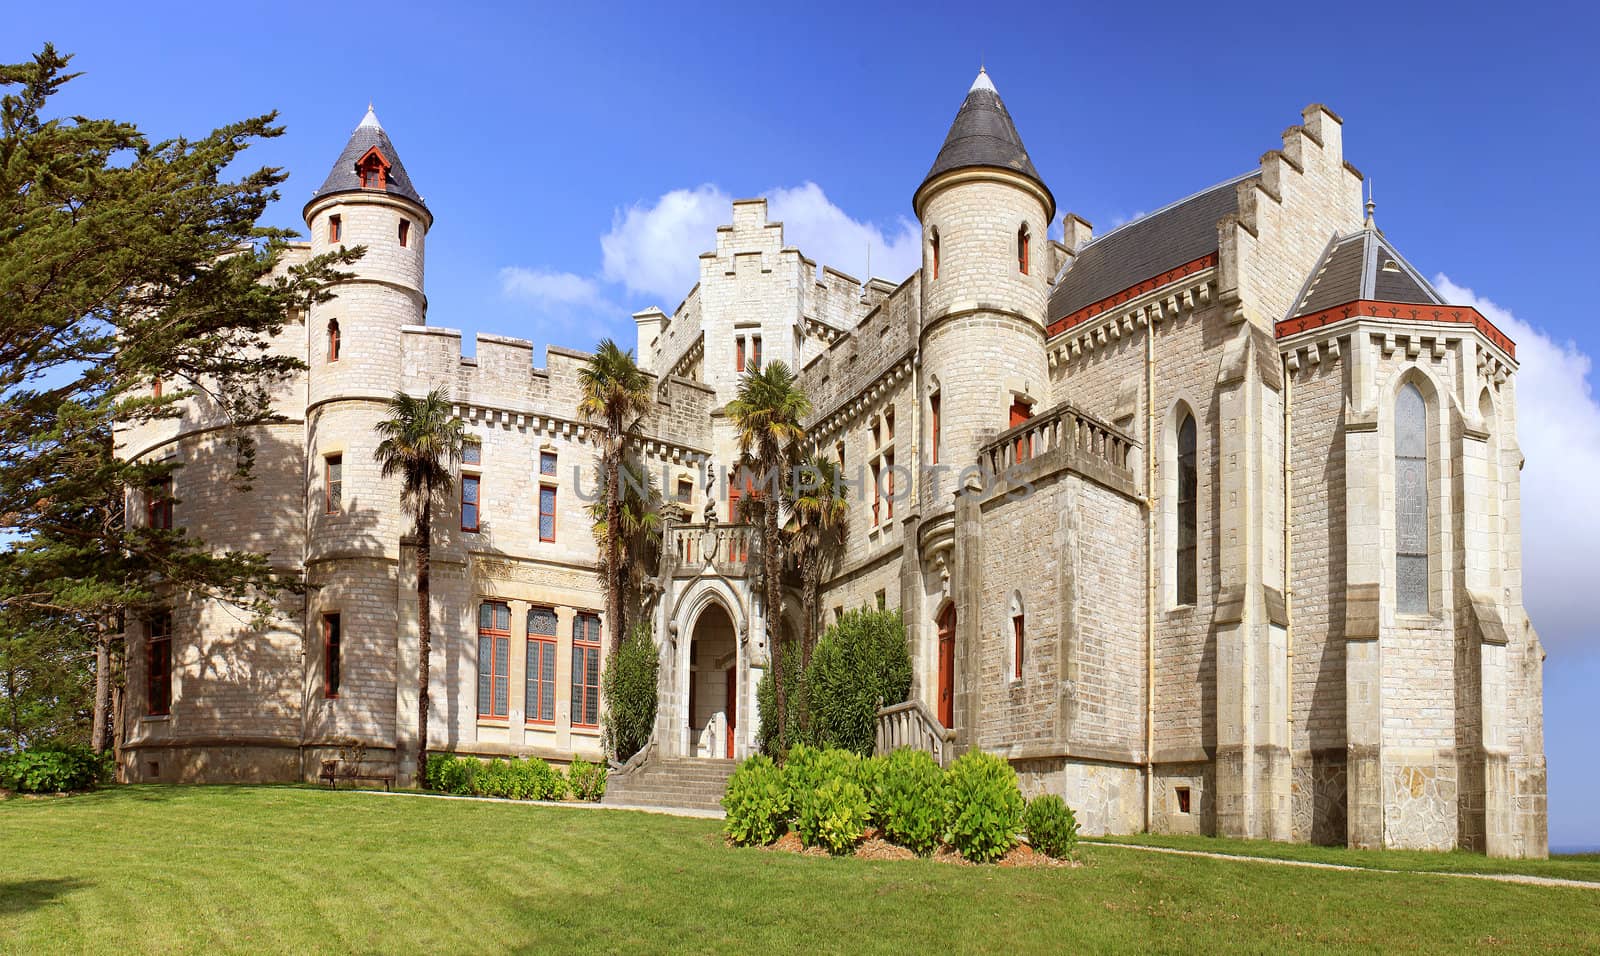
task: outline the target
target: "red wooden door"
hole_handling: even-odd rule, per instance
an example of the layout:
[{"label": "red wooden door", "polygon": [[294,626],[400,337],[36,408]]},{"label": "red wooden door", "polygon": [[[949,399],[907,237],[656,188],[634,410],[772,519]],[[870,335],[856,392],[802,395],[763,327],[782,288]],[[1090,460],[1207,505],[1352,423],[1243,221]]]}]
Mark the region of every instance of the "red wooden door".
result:
[{"label": "red wooden door", "polygon": [[[1009,412],[1009,427],[1016,427],[1032,418],[1032,406],[1018,398],[1013,403]],[[1032,435],[1022,438],[1018,438],[1015,442],[1015,459],[1018,463],[1031,459],[1034,450]]]},{"label": "red wooden door", "polygon": [[730,667],[727,672],[726,703],[727,729],[726,756],[731,760],[734,756],[734,740],[737,717],[738,696],[737,691],[736,667]]},{"label": "red wooden door", "polygon": [[938,719],[947,730],[953,726],[953,686],[955,619],[954,605],[950,605],[938,618],[938,640],[939,652],[938,675]]}]

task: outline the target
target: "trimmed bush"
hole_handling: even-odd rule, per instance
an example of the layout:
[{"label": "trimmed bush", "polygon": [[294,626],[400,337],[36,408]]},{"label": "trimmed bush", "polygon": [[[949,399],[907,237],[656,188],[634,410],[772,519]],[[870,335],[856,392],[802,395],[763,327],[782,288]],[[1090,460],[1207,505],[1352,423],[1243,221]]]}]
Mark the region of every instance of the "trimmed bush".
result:
[{"label": "trimmed bush", "polygon": [[933,758],[923,751],[900,747],[885,759],[875,807],[884,839],[925,856],[935,849],[944,831],[945,810],[944,773]]},{"label": "trimmed bush", "polygon": [[541,800],[559,800],[564,798],[568,791],[567,780],[543,759],[535,757],[514,762],[518,773],[524,781],[522,791],[524,795],[518,798]]},{"label": "trimmed bush", "polygon": [[464,760],[452,754],[444,753],[430,753],[427,762],[427,785],[430,789],[456,795],[469,795],[475,792],[473,779],[477,768],[482,765],[476,760]]},{"label": "trimmed bush", "polygon": [[875,756],[860,759],[855,768],[855,782],[860,786],[868,801],[869,807],[869,826],[880,827],[882,822],[881,808],[882,804],[882,790],[887,768],[887,758]]},{"label": "trimmed bush", "polygon": [[869,809],[867,797],[855,780],[845,776],[830,776],[808,795],[799,808],[796,829],[806,846],[820,846],[837,855],[849,852],[859,843],[867,828]]},{"label": "trimmed bush", "polygon": [[657,712],[659,658],[648,623],[639,623],[606,662],[603,677],[603,695],[607,705],[603,718],[605,750],[620,762],[628,760],[649,742]]},{"label": "trimmed bush", "polygon": [[0,786],[22,793],[55,793],[93,789],[110,776],[112,768],[110,755],[97,754],[87,746],[70,744],[46,744],[0,758]]},{"label": "trimmed bush", "polygon": [[567,769],[566,779],[568,791],[577,799],[592,802],[599,802],[605,793],[607,775],[606,766],[589,762],[581,758],[574,757]]},{"label": "trimmed bush", "polygon": [[1075,853],[1078,836],[1078,825],[1073,811],[1060,796],[1053,794],[1042,794],[1029,801],[1023,819],[1023,824],[1031,845],[1035,850],[1055,859],[1067,859]]},{"label": "trimmed bush", "polygon": [[490,797],[524,799],[525,795],[520,790],[519,776],[512,764],[500,758],[494,758],[480,768],[474,778],[474,790],[477,795]]},{"label": "trimmed bush", "polygon": [[769,757],[757,754],[748,758],[740,764],[730,778],[722,803],[726,815],[724,831],[737,845],[764,845],[772,842],[784,832],[791,807],[785,775]]},{"label": "trimmed bush", "polygon": [[799,813],[805,800],[826,781],[835,778],[854,780],[860,759],[854,752],[837,749],[821,749],[797,743],[788,753],[783,766],[784,778],[794,810]]},{"label": "trimmed bush", "polygon": [[864,608],[847,613],[826,631],[815,648],[804,681],[804,711],[809,715],[809,741],[821,747],[838,747],[865,756],[872,754],[876,737],[876,712],[880,704],[891,705],[907,700],[912,676],[902,612]]},{"label": "trimmed bush", "polygon": [[976,862],[992,862],[1013,848],[1022,829],[1023,802],[1015,772],[1006,759],[974,749],[957,760],[945,775],[946,840],[967,859]]}]

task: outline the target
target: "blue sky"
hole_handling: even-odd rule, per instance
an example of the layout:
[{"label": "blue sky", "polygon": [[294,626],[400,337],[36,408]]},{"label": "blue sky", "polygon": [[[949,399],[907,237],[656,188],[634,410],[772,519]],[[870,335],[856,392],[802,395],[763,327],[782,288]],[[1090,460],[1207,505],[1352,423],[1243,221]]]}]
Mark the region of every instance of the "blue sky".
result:
[{"label": "blue sky", "polygon": [[271,223],[297,227],[301,208],[371,101],[437,219],[428,244],[429,323],[585,348],[604,334],[632,343],[631,312],[655,303],[670,311],[688,289],[727,197],[766,194],[806,253],[860,276],[870,244],[875,273],[899,281],[914,261],[910,202],[982,57],[1059,205],[1105,229],[1250,168],[1310,102],[1325,102],[1344,117],[1346,157],[1374,181],[1380,224],[1419,269],[1492,315],[1521,345],[1520,392],[1529,609],[1546,645],[1546,728],[1553,844],[1600,846],[1600,777],[1591,689],[1600,685],[1600,629],[1587,602],[1600,578],[1600,517],[1589,477],[1600,471],[1600,410],[1593,393],[1600,330],[1581,277],[1595,274],[1600,90],[1590,55],[1600,24],[1588,6],[1359,4],[1250,6],[1121,4],[1000,6],[969,3],[760,5],[380,4],[365,18],[359,5],[237,3],[206,6],[53,3],[8,10],[1,56],[14,63],[51,39],[87,73],[60,98],[63,110],[131,120],[156,136],[200,133],[228,120],[277,108],[290,134],[251,151],[254,161],[292,170]]}]

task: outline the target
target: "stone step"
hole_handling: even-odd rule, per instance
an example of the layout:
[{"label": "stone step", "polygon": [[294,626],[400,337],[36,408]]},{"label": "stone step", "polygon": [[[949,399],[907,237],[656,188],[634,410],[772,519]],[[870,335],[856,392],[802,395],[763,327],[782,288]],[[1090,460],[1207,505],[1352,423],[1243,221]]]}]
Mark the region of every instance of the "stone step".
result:
[{"label": "stone step", "polygon": [[674,758],[650,761],[627,774],[614,774],[609,778],[604,803],[714,810],[721,809],[721,799],[737,762],[730,760],[719,760]]}]

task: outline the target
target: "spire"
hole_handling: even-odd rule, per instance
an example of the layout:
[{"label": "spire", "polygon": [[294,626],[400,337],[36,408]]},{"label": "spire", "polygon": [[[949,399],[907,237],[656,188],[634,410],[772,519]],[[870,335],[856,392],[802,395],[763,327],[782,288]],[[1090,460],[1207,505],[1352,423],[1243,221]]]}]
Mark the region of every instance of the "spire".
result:
[{"label": "spire", "polygon": [[951,170],[975,167],[991,167],[1009,170],[1027,177],[1049,192],[1031,161],[1014,123],[985,67],[981,66],[932,166],[923,182],[923,186],[936,177]]},{"label": "spire", "polygon": [[1372,191],[1372,181],[1367,179],[1368,197],[1365,207],[1365,218],[1364,227],[1369,230],[1375,230],[1375,203]]},{"label": "spire", "polygon": [[425,206],[409,177],[392,142],[376,116],[370,101],[365,115],[353,132],[322,185],[313,194],[311,202],[331,194],[350,192],[375,192],[374,188],[363,188],[357,165],[375,149],[384,167],[381,191]]}]

